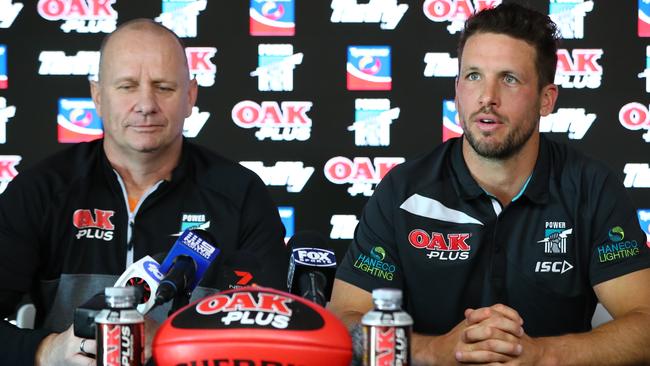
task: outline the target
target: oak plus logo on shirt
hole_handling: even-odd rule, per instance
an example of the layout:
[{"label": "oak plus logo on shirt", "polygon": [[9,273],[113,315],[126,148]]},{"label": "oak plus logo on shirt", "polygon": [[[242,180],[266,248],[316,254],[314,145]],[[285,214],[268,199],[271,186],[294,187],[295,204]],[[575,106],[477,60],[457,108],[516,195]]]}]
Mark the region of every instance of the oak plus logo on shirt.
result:
[{"label": "oak plus logo on shirt", "polygon": [[111,220],[115,212],[111,210],[93,209],[77,209],[73,214],[73,225],[79,229],[76,235],[75,235],[77,239],[85,238],[90,239],[98,239],[106,241],[112,241],[114,234],[114,226]]},{"label": "oak plus logo on shirt", "polygon": [[471,245],[466,241],[471,237],[471,233],[451,233],[445,234],[437,232],[429,232],[422,229],[414,229],[409,233],[408,238],[409,243],[414,247],[418,249],[425,249],[430,252],[426,255],[430,259],[435,259],[443,261],[468,260],[471,249]]}]

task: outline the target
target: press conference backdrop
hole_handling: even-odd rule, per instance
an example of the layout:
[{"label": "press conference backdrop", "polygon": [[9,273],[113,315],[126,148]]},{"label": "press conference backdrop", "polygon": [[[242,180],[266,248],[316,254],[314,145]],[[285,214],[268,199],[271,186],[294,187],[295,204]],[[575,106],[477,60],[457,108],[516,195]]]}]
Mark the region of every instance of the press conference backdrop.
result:
[{"label": "press conference backdrop", "polygon": [[[429,150],[460,131],[453,102],[457,60],[456,43],[465,19],[475,10],[500,3],[496,0],[229,0],[56,0],[22,1],[0,0],[0,191],[15,176],[44,157],[77,142],[100,138],[101,124],[90,99],[88,79],[96,76],[100,40],[118,24],[137,17],[153,18],[175,31],[185,42],[191,73],[199,82],[199,95],[193,115],[185,122],[184,136],[254,170],[266,183],[280,209],[289,237],[295,230],[315,229],[329,236],[339,258],[347,246],[362,209],[376,185],[391,167]],[[605,1],[559,0],[523,2],[553,17],[563,34],[556,79],[561,92],[554,114],[542,120],[540,129],[552,139],[562,141],[606,163],[625,185],[638,210],[638,219],[647,234],[650,229],[650,5],[643,0]],[[198,220],[202,218],[185,217],[178,220]]]}]

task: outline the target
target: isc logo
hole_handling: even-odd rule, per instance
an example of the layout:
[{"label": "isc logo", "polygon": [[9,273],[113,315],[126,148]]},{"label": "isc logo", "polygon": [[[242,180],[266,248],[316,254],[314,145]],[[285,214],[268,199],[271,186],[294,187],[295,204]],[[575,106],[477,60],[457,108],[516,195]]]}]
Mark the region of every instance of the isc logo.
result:
[{"label": "isc logo", "polygon": [[549,261],[539,261],[536,263],[535,272],[540,273],[558,273],[562,274],[572,269],[574,265],[572,265],[565,260],[563,261],[557,261],[553,262]]}]

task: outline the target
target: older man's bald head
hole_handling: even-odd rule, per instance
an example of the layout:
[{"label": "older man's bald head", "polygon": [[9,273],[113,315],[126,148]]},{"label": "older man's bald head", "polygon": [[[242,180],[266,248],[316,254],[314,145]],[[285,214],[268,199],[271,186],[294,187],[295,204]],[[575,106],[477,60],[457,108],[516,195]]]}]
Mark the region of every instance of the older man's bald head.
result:
[{"label": "older man's bald head", "polygon": [[[112,44],[115,38],[120,38],[124,33],[141,32],[156,35],[173,40],[178,46],[179,56],[185,61],[184,64],[187,65],[187,58],[185,52],[185,47],[182,41],[174,32],[162,25],[148,18],[140,18],[136,19],[130,20],[120,25],[116,30],[104,37],[100,48],[99,81],[101,81],[105,68],[106,59],[105,54],[108,52],[112,52]],[[186,66],[185,69],[187,76],[188,81],[189,79],[189,68]]]}]

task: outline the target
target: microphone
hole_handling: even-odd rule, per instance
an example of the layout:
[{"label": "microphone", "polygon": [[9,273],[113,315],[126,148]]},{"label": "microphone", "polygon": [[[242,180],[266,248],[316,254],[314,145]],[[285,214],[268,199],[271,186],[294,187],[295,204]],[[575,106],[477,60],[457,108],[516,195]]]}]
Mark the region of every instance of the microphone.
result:
[{"label": "microphone", "polygon": [[[186,229],[179,237],[165,259],[160,266],[160,271],[165,274],[158,286],[155,296],[155,304],[159,305],[183,296],[189,301],[189,296],[203,276],[206,270],[218,255],[220,251],[213,243],[215,242],[207,231],[199,229]],[[172,310],[177,306],[173,306]]]},{"label": "microphone", "polygon": [[[144,257],[130,265],[122,274],[115,283],[113,287],[123,287],[132,286],[137,288],[140,295],[139,305],[135,308],[142,314],[145,314],[155,306],[155,299],[151,294],[155,292],[162,277],[159,268],[158,261],[154,258],[162,258],[163,254],[158,254],[153,257],[149,256]],[[74,333],[76,337],[95,339],[95,324],[94,319],[98,312],[106,307],[104,291],[101,291],[82,304],[75,308],[73,323]]]},{"label": "microphone", "polygon": [[289,240],[288,245],[292,251],[289,267],[288,276],[288,287],[291,293],[298,295],[322,306],[325,306],[330,297],[336,268],[336,257],[334,252],[326,248],[325,239],[320,233],[313,231],[302,231],[297,233]]},{"label": "microphone", "polygon": [[150,256],[146,256],[131,265],[119,278],[114,285],[114,287],[125,287],[129,286],[136,287],[140,293],[140,301],[136,308],[141,314],[145,314],[155,306],[155,297],[151,295],[156,293],[159,286],[159,282],[163,279],[158,261]]}]

